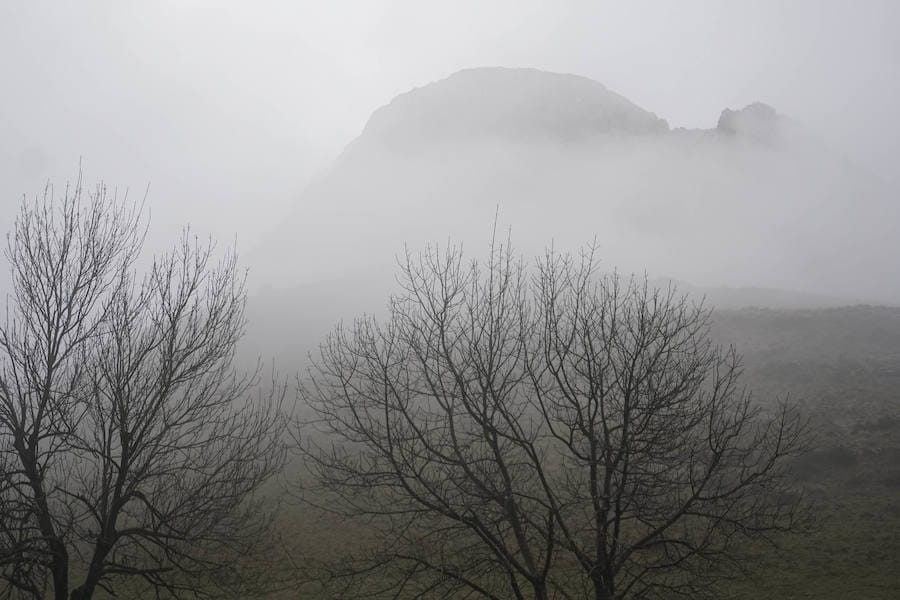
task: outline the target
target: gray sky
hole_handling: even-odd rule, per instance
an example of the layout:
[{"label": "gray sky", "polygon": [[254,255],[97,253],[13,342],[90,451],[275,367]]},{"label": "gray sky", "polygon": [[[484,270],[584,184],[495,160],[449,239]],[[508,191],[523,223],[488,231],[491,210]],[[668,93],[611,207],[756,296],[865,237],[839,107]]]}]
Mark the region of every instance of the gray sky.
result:
[{"label": "gray sky", "polygon": [[371,112],[399,93],[467,67],[493,65],[534,67],[589,76],[668,120],[672,126],[713,127],[721,109],[761,100],[813,127],[828,142],[885,178],[896,178],[893,165],[900,154],[900,2],[884,0],[610,2],[513,0],[399,1],[245,1],[203,0],[76,2],[10,0],[0,5],[0,191],[4,199],[0,223],[6,228],[23,193],[35,194],[48,179],[59,182],[74,174],[81,156],[88,181],[100,178],[141,195],[148,182],[155,230],[161,238],[188,220],[200,231],[229,239],[237,233],[240,247],[248,247],[297,196],[309,175],[323,167],[360,130]]}]

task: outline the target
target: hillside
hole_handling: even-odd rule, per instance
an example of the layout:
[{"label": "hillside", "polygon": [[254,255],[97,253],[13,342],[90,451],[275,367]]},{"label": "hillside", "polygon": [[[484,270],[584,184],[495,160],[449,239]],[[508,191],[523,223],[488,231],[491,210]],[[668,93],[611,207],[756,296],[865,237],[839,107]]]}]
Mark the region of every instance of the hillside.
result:
[{"label": "hillside", "polygon": [[[787,396],[801,404],[813,432],[811,452],[794,462],[793,472],[808,498],[817,506],[818,523],[811,535],[775,539],[779,547],[763,546],[746,549],[759,560],[760,568],[731,586],[731,599],[776,598],[836,600],[852,597],[879,600],[895,599],[900,583],[896,560],[900,552],[900,353],[900,309],[861,305],[843,307],[785,310],[750,308],[715,311],[713,337],[718,344],[733,344],[744,356],[744,382],[763,407]],[[292,564],[302,564],[305,556],[313,562],[365,545],[368,532],[351,529],[332,516],[316,513],[310,506],[288,505],[282,514],[280,543],[292,553]],[[315,582],[299,585],[305,597],[322,597]],[[309,337],[290,341],[312,351],[315,342]],[[284,576],[290,580],[298,571],[287,565]],[[311,292],[303,298],[313,301],[318,295]],[[296,590],[282,597],[296,597]],[[339,302],[347,310],[347,299]]]},{"label": "hillside", "polygon": [[281,289],[359,273],[391,278],[393,258],[407,243],[414,251],[427,243],[461,242],[478,252],[485,248],[496,216],[502,229],[511,228],[514,243],[527,254],[535,254],[551,241],[566,250],[596,238],[605,265],[625,271],[647,271],[651,277],[668,277],[707,287],[721,286],[790,289],[804,293],[887,302],[900,300],[900,265],[895,261],[900,245],[894,231],[900,215],[894,192],[822,145],[790,119],[761,103],[711,116],[709,130],[670,129],[662,119],[588,78],[530,70],[491,68],[465,71],[406,93],[374,112],[368,124],[333,165],[306,189],[252,257],[255,279]]},{"label": "hillside", "polygon": [[896,559],[900,554],[900,376],[900,309],[861,305],[831,309],[784,311],[751,309],[719,312],[714,332],[720,341],[731,341],[745,354],[745,381],[763,403],[785,395],[799,402],[808,416],[814,437],[812,450],[794,464],[795,476],[818,508],[818,527],[810,537],[781,540],[783,551],[775,554],[769,548],[759,548],[764,567],[749,580],[734,583],[737,598],[894,598],[900,586]]}]

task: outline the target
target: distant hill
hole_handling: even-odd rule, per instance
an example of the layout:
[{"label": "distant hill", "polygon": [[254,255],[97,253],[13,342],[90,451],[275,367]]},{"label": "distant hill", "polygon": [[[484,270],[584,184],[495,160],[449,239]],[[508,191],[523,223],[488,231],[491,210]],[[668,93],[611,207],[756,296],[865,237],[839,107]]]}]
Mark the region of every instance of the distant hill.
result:
[{"label": "distant hill", "polygon": [[280,288],[363,274],[391,278],[394,257],[407,243],[414,252],[428,243],[463,242],[474,257],[486,248],[496,214],[501,232],[511,228],[513,243],[528,255],[551,243],[568,250],[595,239],[605,265],[624,271],[647,271],[651,277],[669,277],[709,288],[789,289],[812,296],[900,301],[900,207],[896,194],[771,107],[760,103],[710,116],[710,129],[670,129],[665,121],[589,78],[525,69],[486,68],[468,70],[402,94],[374,113],[360,135],[296,201],[292,213],[281,217],[253,258],[255,280]]},{"label": "distant hill", "polygon": [[447,78],[402,94],[374,112],[359,138],[360,143],[380,143],[396,149],[414,149],[450,141],[473,140],[494,137],[508,140],[553,141],[581,140],[594,135],[615,133],[634,135],[661,133],[669,130],[666,121],[639,107],[595,81],[581,76],[542,72],[535,69],[478,68],[460,71]]}]

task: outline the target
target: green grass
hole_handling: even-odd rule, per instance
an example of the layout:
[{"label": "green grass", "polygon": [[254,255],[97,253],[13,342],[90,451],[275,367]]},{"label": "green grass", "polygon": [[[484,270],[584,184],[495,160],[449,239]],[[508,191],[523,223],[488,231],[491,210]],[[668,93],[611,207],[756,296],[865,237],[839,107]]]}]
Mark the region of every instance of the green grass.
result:
[{"label": "green grass", "polygon": [[[817,503],[818,525],[810,535],[782,537],[777,550],[767,546],[747,547],[752,574],[729,583],[725,597],[737,599],[893,600],[900,597],[900,309],[856,307],[810,311],[747,310],[718,313],[715,334],[721,343],[734,343],[745,355],[745,382],[762,403],[787,394],[802,404],[817,435],[816,450],[795,464],[796,480]],[[294,503],[286,503],[280,512],[274,538],[263,545],[267,549],[254,559],[251,566],[264,572],[272,593],[258,596],[273,599],[334,597],[315,581],[318,564],[341,560],[342,556],[374,542],[374,530]],[[296,480],[300,472],[293,469],[284,475],[287,481]]]}]

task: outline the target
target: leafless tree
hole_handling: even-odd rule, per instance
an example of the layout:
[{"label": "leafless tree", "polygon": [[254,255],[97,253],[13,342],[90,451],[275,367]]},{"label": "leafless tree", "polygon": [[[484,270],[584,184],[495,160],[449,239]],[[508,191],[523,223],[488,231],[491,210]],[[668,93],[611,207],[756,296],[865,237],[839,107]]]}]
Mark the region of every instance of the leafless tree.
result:
[{"label": "leafless tree", "polygon": [[711,312],[677,295],[674,289],[652,289],[645,280],[622,280],[615,275],[598,277],[592,250],[578,260],[550,253],[537,265],[534,312],[540,332],[529,349],[528,368],[533,384],[530,390],[545,427],[546,447],[560,457],[558,467],[544,472],[545,495],[555,511],[558,542],[580,565],[589,594],[597,599],[699,597],[711,592],[716,581],[742,572],[741,545],[752,539],[772,540],[775,533],[802,530],[807,523],[806,506],[789,484],[784,469],[787,458],[805,449],[807,441],[806,421],[785,401],[764,411],[740,385],[740,359],[734,350],[715,347],[709,339]]},{"label": "leafless tree", "polygon": [[391,300],[386,320],[365,317],[330,334],[300,390],[315,415],[302,431],[301,449],[311,472],[302,492],[306,501],[358,521],[384,543],[352,554],[323,572],[343,595],[520,598],[643,598],[704,594],[717,578],[732,576],[742,541],[798,528],[802,510],[782,474],[784,458],[801,450],[806,429],[797,414],[787,405],[765,415],[738,386],[740,367],[735,352],[714,347],[708,337],[710,313],[669,291],[652,290],[646,282],[599,275],[590,250],[579,260],[548,253],[531,276],[523,263],[506,247],[493,247],[487,264],[465,263],[458,248],[406,257],[401,269],[402,292]]},{"label": "leafless tree", "polygon": [[99,587],[110,592],[126,584],[130,596],[143,589],[173,597],[203,596],[203,581],[229,582],[237,556],[258,540],[268,523],[255,492],[283,464],[281,391],[261,392],[256,374],[240,375],[231,368],[235,347],[244,329],[245,290],[233,251],[217,262],[212,247],[186,234],[172,252],[153,261],[146,276],[139,280],[134,272],[145,232],[141,208],[116,201],[101,184],[92,195],[82,191],[80,181],[58,201],[48,189],[41,201],[24,202],[6,251],[14,279],[5,323],[0,329],[0,544],[0,573],[7,595],[43,598],[48,582],[54,598],[89,599]]}]

